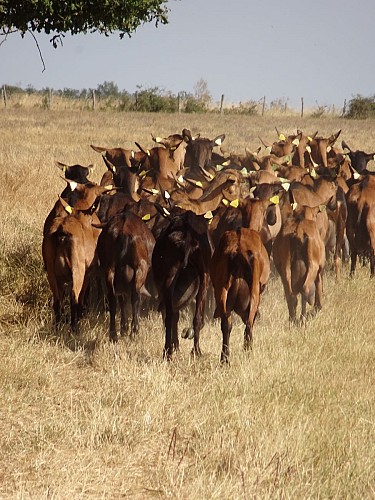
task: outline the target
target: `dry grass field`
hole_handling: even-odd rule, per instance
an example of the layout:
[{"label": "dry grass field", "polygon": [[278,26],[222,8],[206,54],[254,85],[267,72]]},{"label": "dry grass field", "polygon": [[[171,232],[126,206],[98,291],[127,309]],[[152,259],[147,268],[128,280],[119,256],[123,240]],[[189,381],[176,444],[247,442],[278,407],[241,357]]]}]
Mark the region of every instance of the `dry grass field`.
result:
[{"label": "dry grass field", "polygon": [[[123,338],[115,347],[108,342],[108,315],[91,314],[82,321],[79,335],[73,337],[67,328],[54,333],[51,296],[42,263],[41,248],[43,221],[65,185],[53,161],[96,165],[94,180],[99,180],[105,169],[101,159],[88,145],[133,147],[135,140],[151,148],[151,133],[163,136],[187,128],[211,138],[226,132],[225,145],[229,151],[242,152],[245,146],[255,149],[259,144],[258,135],[269,141],[276,139],[274,127],[289,134],[298,127],[311,134],[317,130],[324,136],[342,128],[342,136],[353,149],[375,150],[375,122],[332,119],[251,117],[131,114],[81,111],[2,109],[0,113],[0,396],[0,498],[39,499],[83,498],[270,499],[277,498],[366,499],[375,498],[375,353],[374,282],[369,279],[369,268],[358,268],[355,278],[349,279],[347,266],[338,284],[329,268],[325,273],[323,310],[304,328],[290,327],[280,279],[273,276],[261,300],[261,317],[255,324],[253,352],[242,352],[243,328],[238,319],[231,335],[231,366],[220,366],[221,335],[219,322],[208,321],[202,332],[202,359],[190,359],[191,341],[181,340],[181,350],[171,363],[162,362],[163,328],[160,314],[145,311],[141,321],[141,332],[135,342]],[[189,319],[186,311],[181,326]]]}]

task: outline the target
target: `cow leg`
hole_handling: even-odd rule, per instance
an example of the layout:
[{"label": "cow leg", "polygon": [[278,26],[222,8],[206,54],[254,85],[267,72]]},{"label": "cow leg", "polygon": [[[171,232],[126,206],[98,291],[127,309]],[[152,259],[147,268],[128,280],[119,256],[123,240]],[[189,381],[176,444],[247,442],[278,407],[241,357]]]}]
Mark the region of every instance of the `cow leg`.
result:
[{"label": "cow leg", "polygon": [[128,323],[126,313],[126,297],[122,294],[118,296],[121,317],[120,318],[120,335],[124,337],[128,330]]},{"label": "cow leg", "polygon": [[165,344],[163,354],[163,359],[171,360],[173,351],[179,349],[178,331],[177,327],[178,327],[179,311],[173,311],[171,300],[167,300],[165,311],[165,333],[166,331]]},{"label": "cow leg", "polygon": [[252,327],[249,322],[246,322],[245,324],[244,339],[244,349],[245,351],[252,350],[253,342]]},{"label": "cow leg", "polygon": [[375,260],[374,251],[371,247],[370,252],[370,257],[369,255],[370,264],[370,277],[372,278],[374,277],[375,269]]},{"label": "cow leg", "polygon": [[289,315],[289,320],[291,323],[295,323],[296,319],[297,300],[297,296],[293,294],[286,294],[286,298],[288,307]]},{"label": "cow leg", "polygon": [[118,339],[116,331],[116,308],[117,306],[116,297],[113,291],[112,287],[108,287],[108,298],[110,317],[110,321],[109,336],[111,341],[117,343]]},{"label": "cow leg", "polygon": [[77,327],[79,315],[79,305],[76,297],[73,291],[72,290],[70,298],[71,314],[71,328],[73,332],[77,332]]},{"label": "cow leg", "polygon": [[196,298],[196,305],[194,317],[193,321],[194,337],[194,345],[192,350],[192,354],[197,356],[201,356],[201,351],[199,341],[200,332],[204,324],[204,318],[206,299],[207,290],[208,284],[208,274],[205,273],[201,279],[200,284]]},{"label": "cow leg", "polygon": [[61,322],[62,304],[60,297],[56,297],[53,302],[53,307],[55,319],[55,324],[56,328]]},{"label": "cow leg", "polygon": [[315,288],[316,286],[315,293],[315,298],[314,309],[316,313],[322,309],[322,305],[323,285],[323,280],[322,276],[321,271],[319,271],[315,282]]},{"label": "cow leg", "polygon": [[303,293],[302,292],[301,299],[301,311],[300,322],[301,326],[306,323],[307,317],[307,304],[308,300],[305,294]]},{"label": "cow leg", "polygon": [[221,322],[221,326],[223,342],[222,345],[221,360],[220,358],[221,363],[229,363],[229,345],[230,335],[232,328],[232,320],[230,315],[228,316],[226,316],[226,315],[222,317]]},{"label": "cow leg", "polygon": [[352,249],[351,252],[351,262],[350,277],[353,277],[355,272],[356,265],[357,259],[357,251],[354,249]]},{"label": "cow leg", "polygon": [[140,294],[136,289],[134,285],[131,294],[132,310],[132,314],[131,335],[134,337],[139,331],[139,323],[140,301]]}]

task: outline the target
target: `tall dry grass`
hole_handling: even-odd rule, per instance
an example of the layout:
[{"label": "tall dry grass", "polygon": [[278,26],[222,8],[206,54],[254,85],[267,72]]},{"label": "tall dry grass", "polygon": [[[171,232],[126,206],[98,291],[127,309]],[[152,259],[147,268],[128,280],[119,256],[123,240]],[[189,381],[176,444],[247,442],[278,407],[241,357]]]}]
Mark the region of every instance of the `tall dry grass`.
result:
[{"label": "tall dry grass", "polygon": [[[67,163],[96,164],[95,180],[106,170],[89,144],[132,147],[135,140],[151,147],[151,132],[162,136],[188,127],[211,138],[225,131],[227,150],[241,152],[245,146],[255,149],[259,143],[258,136],[270,141],[275,138],[274,126],[285,133],[300,128],[311,134],[316,130],[325,135],[342,128],[342,137],[354,148],[375,149],[375,122],[350,122],[337,119],[313,120],[236,117],[219,116],[153,115],[32,110],[28,112],[15,109],[0,111],[0,351],[1,355],[0,374],[0,498],[9,498],[263,498],[375,498],[374,336],[375,326],[372,310],[375,289],[367,268],[359,268],[354,279],[349,280],[347,267],[339,284],[328,269],[325,276],[323,310],[304,328],[289,328],[287,310],[279,278],[272,277],[261,301],[261,317],[255,325],[253,353],[242,352],[243,326],[236,320],[231,339],[231,366],[219,366],[221,339],[219,323],[209,321],[202,332],[203,359],[193,360],[190,356],[191,342],[182,340],[181,351],[170,364],[162,362],[163,328],[160,314],[143,312],[140,335],[134,343],[125,338],[114,347],[107,340],[108,317],[93,313],[82,322],[79,336],[73,337],[67,328],[56,334],[53,329],[51,298],[41,260],[41,238],[43,221],[65,184],[53,164],[56,159]],[[190,320],[185,312],[182,325]]]}]

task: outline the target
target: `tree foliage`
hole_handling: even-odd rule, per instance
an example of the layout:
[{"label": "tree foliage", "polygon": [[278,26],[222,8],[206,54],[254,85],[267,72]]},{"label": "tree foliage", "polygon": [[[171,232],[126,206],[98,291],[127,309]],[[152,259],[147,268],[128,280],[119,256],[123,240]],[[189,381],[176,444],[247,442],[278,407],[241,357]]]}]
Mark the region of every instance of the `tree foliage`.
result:
[{"label": "tree foliage", "polygon": [[345,117],[350,118],[358,119],[375,118],[375,95],[368,97],[364,97],[360,95],[357,95],[350,100],[347,112],[345,113]]},{"label": "tree foliage", "polygon": [[166,24],[168,20],[167,0],[75,0],[71,1],[61,0],[0,0],[0,29],[3,35],[18,30],[23,36],[28,31],[55,35],[51,40],[56,46],[56,40],[65,33],[74,34],[92,32],[99,32],[107,35],[119,30],[121,39],[125,34],[130,36],[141,24],[155,21],[156,27],[159,23]]}]

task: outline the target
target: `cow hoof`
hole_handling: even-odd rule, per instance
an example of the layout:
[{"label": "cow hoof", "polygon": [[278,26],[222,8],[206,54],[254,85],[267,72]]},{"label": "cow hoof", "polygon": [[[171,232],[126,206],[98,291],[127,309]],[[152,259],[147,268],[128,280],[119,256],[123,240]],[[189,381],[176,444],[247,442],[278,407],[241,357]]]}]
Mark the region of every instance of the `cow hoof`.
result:
[{"label": "cow hoof", "polygon": [[185,328],[182,333],[181,336],[183,339],[188,339],[190,340],[194,338],[194,331],[193,327],[187,327],[189,328]]}]

